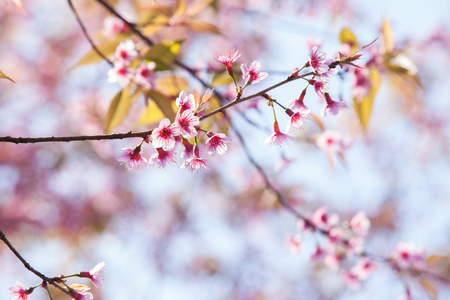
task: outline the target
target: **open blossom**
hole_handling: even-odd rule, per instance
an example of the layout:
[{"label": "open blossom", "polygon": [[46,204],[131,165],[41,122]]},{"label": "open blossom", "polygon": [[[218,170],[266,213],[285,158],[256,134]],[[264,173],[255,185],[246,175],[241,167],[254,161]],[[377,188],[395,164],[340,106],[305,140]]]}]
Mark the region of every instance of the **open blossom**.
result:
[{"label": "open blossom", "polygon": [[295,139],[290,136],[281,132],[277,121],[275,121],[274,124],[274,132],[265,140],[265,144],[268,145],[269,145],[273,144],[278,145],[286,144]]},{"label": "open blossom", "polygon": [[157,148],[157,153],[153,154],[150,158],[149,163],[157,166],[164,169],[167,164],[171,164],[172,165],[177,163],[176,159],[175,158],[176,154],[174,150],[167,150],[167,151],[162,148]]},{"label": "open blossom", "polygon": [[357,290],[360,288],[361,284],[360,280],[356,274],[351,270],[343,270],[341,274],[342,278],[349,288],[353,290]]},{"label": "open blossom", "polygon": [[108,82],[113,83],[118,81],[119,85],[123,88],[127,87],[134,74],[130,71],[126,65],[120,62],[114,62],[114,67],[107,71],[108,78]]},{"label": "open blossom", "polygon": [[221,155],[222,155],[227,151],[228,147],[227,143],[231,143],[231,139],[226,136],[225,134],[221,133],[213,134],[212,132],[208,132],[208,135],[209,139],[205,142],[207,149],[208,155],[209,153],[212,157],[213,156],[217,153]]},{"label": "open blossom", "polygon": [[191,171],[191,172],[196,171],[198,172],[202,170],[202,169],[206,171],[209,169],[208,163],[207,162],[204,158],[200,157],[200,152],[199,148],[196,144],[193,151],[193,155],[185,161],[185,163],[181,165],[181,168],[185,168]]},{"label": "open blossom", "polygon": [[297,254],[300,253],[301,247],[301,237],[300,235],[296,235],[294,236],[289,236],[286,238],[286,242],[288,247],[293,254]]},{"label": "open blossom", "polygon": [[350,223],[350,227],[356,235],[366,235],[369,229],[371,224],[364,211],[360,211],[351,219]]},{"label": "open blossom", "polygon": [[193,154],[194,149],[194,145],[190,144],[188,140],[183,138],[182,141],[182,145],[183,143],[184,148],[183,152],[181,154],[181,158],[187,159],[191,157]]},{"label": "open blossom", "polygon": [[90,291],[90,288],[87,288],[79,292],[72,289],[70,291],[70,296],[74,297],[71,299],[73,300],[92,300],[94,299],[93,296]]},{"label": "open blossom", "polygon": [[322,108],[321,112],[321,116],[324,117],[330,114],[335,115],[339,114],[339,110],[346,107],[346,105],[344,102],[340,101],[339,102],[335,101],[332,100],[328,93],[324,93],[325,99],[327,104]]},{"label": "open blossom", "polygon": [[145,88],[149,89],[153,88],[154,85],[153,80],[154,74],[153,70],[155,69],[156,65],[154,62],[150,62],[146,63],[141,63],[141,65],[136,69],[134,77],[135,82]]},{"label": "open blossom", "polygon": [[414,244],[410,243],[401,243],[403,242],[397,244],[395,251],[392,256],[397,263],[400,268],[421,267],[423,266],[425,261],[424,254],[424,250],[421,248],[417,248]]},{"label": "open blossom", "polygon": [[304,89],[300,94],[298,98],[290,101],[288,104],[288,107],[293,110],[295,111],[297,110],[301,111],[308,110],[307,106],[304,103],[304,98],[306,94],[306,90]]},{"label": "open blossom", "polygon": [[298,130],[302,128],[304,121],[308,118],[308,114],[311,112],[309,110],[305,110],[294,113],[291,109],[286,109],[286,113],[290,116],[290,119],[286,127],[286,132],[291,133],[296,130]]},{"label": "open blossom", "polygon": [[190,137],[198,135],[196,127],[200,124],[199,117],[195,115],[193,111],[187,110],[185,110],[181,115],[177,115],[176,117],[176,121],[175,121],[178,125],[180,129],[180,133],[185,137]]},{"label": "open blossom", "polygon": [[352,86],[352,97],[356,99],[359,102],[361,102],[363,98],[369,95],[370,89],[372,86],[372,84],[370,80],[370,71],[366,69],[354,68],[354,72],[355,76]]},{"label": "open blossom", "polygon": [[183,91],[181,91],[179,95],[176,99],[176,104],[179,109],[178,114],[180,115],[186,110],[196,111],[196,105],[194,95],[190,94],[186,95],[187,94]]},{"label": "open blossom", "polygon": [[328,65],[324,62],[326,59],[326,53],[320,50],[317,46],[313,46],[310,52],[310,58],[307,64],[309,66],[316,72],[320,74],[326,73],[328,70]]},{"label": "open blossom", "polygon": [[331,214],[329,213],[327,208],[323,206],[314,211],[311,221],[318,227],[322,229],[328,230],[332,226],[336,225],[338,222],[339,218],[337,214]]},{"label": "open blossom", "polygon": [[79,277],[92,279],[91,280],[97,288],[101,288],[102,286],[102,280],[103,282],[102,274],[104,270],[105,266],[105,262],[100,262],[102,263],[99,263],[92,269],[88,272],[80,272]]},{"label": "open blossom", "polygon": [[16,284],[16,286],[9,288],[9,290],[12,294],[12,296],[13,296],[11,300],[26,300],[28,299],[28,295],[32,293],[33,289],[27,289],[21,282],[17,281]]},{"label": "open blossom", "polygon": [[309,80],[309,83],[314,86],[315,91],[320,98],[325,98],[324,93],[329,91],[327,84],[329,83],[330,79],[326,77],[323,77],[319,80],[312,80],[314,79]]},{"label": "open blossom", "polygon": [[370,274],[374,272],[377,268],[376,264],[372,261],[366,258],[367,257],[363,257],[358,260],[356,265],[351,268],[352,273],[356,275],[359,280],[366,280],[369,276]]},{"label": "open blossom", "polygon": [[103,34],[110,39],[114,39],[115,38],[117,34],[122,33],[128,31],[128,26],[120,19],[115,17],[109,16],[104,19],[103,26]]},{"label": "open blossom", "polygon": [[249,67],[245,64],[241,64],[241,68],[243,75],[244,80],[245,78],[245,85],[250,85],[248,84],[256,83],[264,79],[268,76],[268,73],[264,72],[260,72],[262,67],[259,61],[253,61]]},{"label": "open blossom", "polygon": [[241,55],[238,55],[238,50],[234,50],[234,49],[230,52],[226,51],[225,55],[215,56],[215,60],[225,65],[227,70],[228,74],[232,75],[233,73],[233,65],[232,67],[233,62]]},{"label": "open blossom", "polygon": [[315,143],[318,148],[327,153],[333,154],[344,151],[350,146],[352,142],[351,137],[347,136],[348,137],[344,137],[340,132],[331,130],[327,130],[315,136]]},{"label": "open blossom", "polygon": [[127,168],[132,169],[137,169],[143,166],[147,166],[147,160],[141,156],[140,152],[141,150],[140,146],[137,147],[133,149],[129,148],[124,148],[122,149],[122,153],[116,157],[117,160],[122,162],[126,164]]},{"label": "open blossom", "polygon": [[124,64],[129,64],[130,61],[138,56],[138,54],[135,48],[135,43],[131,40],[127,40],[122,42],[117,46],[115,53],[115,60],[123,63]]},{"label": "open blossom", "polygon": [[169,150],[175,147],[176,142],[175,140],[175,136],[180,134],[180,128],[178,124],[170,124],[169,119],[165,118],[160,121],[159,127],[154,129],[152,133],[152,144],[154,148],[162,148],[165,150]]}]

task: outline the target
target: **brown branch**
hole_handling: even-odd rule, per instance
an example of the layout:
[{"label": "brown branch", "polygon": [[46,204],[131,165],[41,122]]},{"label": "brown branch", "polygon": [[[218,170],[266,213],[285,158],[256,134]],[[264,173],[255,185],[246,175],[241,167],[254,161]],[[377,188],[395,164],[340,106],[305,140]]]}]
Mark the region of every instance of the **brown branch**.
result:
[{"label": "brown branch", "polygon": [[76,19],[82,30],[84,34],[84,35],[89,42],[91,46],[94,50],[101,58],[107,62],[112,66],[114,66],[114,63],[105,56],[96,46],[93,41],[90,37],[87,31],[72,2],[72,0],[68,0],[69,5],[76,18]]},{"label": "brown branch", "polygon": [[103,135],[90,135],[76,136],[54,137],[55,136],[47,137],[39,137],[35,138],[25,137],[14,137],[8,136],[4,137],[0,137],[0,142],[6,142],[18,144],[36,143],[51,142],[64,142],[81,141],[104,140],[114,140],[139,137],[142,138],[152,134],[152,129],[147,131],[137,132],[133,133],[133,132],[122,133]]}]

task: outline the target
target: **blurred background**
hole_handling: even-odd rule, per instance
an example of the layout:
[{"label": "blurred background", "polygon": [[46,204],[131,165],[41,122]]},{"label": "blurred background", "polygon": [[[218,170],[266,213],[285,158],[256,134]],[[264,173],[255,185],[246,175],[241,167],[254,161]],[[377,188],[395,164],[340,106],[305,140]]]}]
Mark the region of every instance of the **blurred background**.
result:
[{"label": "blurred background", "polygon": [[[279,204],[247,157],[233,130],[226,132],[233,140],[227,155],[209,158],[211,171],[192,174],[175,166],[164,170],[154,167],[129,171],[115,159],[121,148],[136,146],[141,140],[104,141],[16,145],[3,143],[0,147],[0,228],[33,267],[48,276],[88,271],[101,261],[106,262],[104,289],[92,289],[95,299],[399,299],[404,295],[404,281],[410,285],[414,299],[427,299],[427,292],[411,277],[401,279],[387,266],[379,264],[378,269],[357,291],[349,290],[339,276],[309,259],[321,237],[306,236],[299,254],[292,254],[286,244],[286,237],[300,233],[295,218]],[[311,137],[322,130],[313,119],[307,123],[295,142],[283,147],[262,145],[271,132],[272,112],[263,99],[241,104],[228,112],[242,135],[251,155],[295,208],[307,215],[324,205],[345,221],[363,209],[373,224],[364,247],[372,253],[389,256],[399,241],[410,242],[423,247],[427,256],[436,255],[448,257],[441,273],[449,277],[450,213],[449,122],[450,105],[448,77],[450,42],[449,1],[406,1],[266,0],[227,1],[215,0],[205,7],[198,17],[221,28],[221,35],[189,30],[182,26],[168,26],[156,39],[171,35],[185,39],[179,55],[181,61],[200,70],[200,75],[209,80],[213,78],[209,71],[222,68],[212,58],[226,49],[239,49],[241,63],[259,60],[270,77],[244,91],[244,96],[283,80],[296,68],[307,62],[311,43],[320,43],[331,59],[341,48],[339,33],[349,27],[362,47],[379,37],[374,46],[383,47],[381,29],[385,21],[391,25],[395,50],[403,53],[396,63],[417,74],[421,84],[388,68],[381,72],[381,85],[375,99],[367,129],[364,134],[354,110],[351,90],[353,77],[348,74],[332,78],[330,88],[333,99],[345,101],[349,107],[337,116],[322,119],[324,127],[352,137],[353,142],[343,158],[336,156],[332,167],[326,154],[316,147]],[[66,1],[24,0],[22,12],[9,0],[0,0],[0,69],[17,83],[0,80],[0,136],[57,136],[102,134],[105,116],[110,102],[121,87],[107,81],[108,63],[102,62],[71,68],[91,49]],[[0,299],[10,299],[9,289],[18,279],[27,286],[38,284],[40,280],[26,269],[3,244],[0,248]],[[103,20],[110,15],[95,1],[78,0],[74,3],[89,32],[96,42],[104,41]],[[124,16],[137,21],[145,13],[158,14],[149,1],[110,1]],[[155,127],[135,124],[145,104],[141,98],[132,108],[127,118],[113,132],[123,132],[149,129]],[[299,80],[270,92],[283,105],[297,96],[306,85]],[[323,105],[310,89],[304,101],[316,116]],[[441,299],[450,299],[450,287],[434,280]],[[37,288],[29,299],[46,299],[45,290]],[[192,87],[204,91],[193,79],[180,72]],[[143,144],[144,155],[148,158],[154,150]],[[278,118],[283,129],[288,119],[279,113]],[[154,5],[169,6],[175,2],[160,0]],[[71,283],[92,284],[84,279],[71,279]],[[54,299],[69,298],[53,290]],[[361,61],[365,62],[371,55],[366,51]],[[219,85],[218,90],[227,93],[227,87]],[[280,170],[280,164],[287,159],[289,163]],[[188,6],[201,1],[186,1]]]}]

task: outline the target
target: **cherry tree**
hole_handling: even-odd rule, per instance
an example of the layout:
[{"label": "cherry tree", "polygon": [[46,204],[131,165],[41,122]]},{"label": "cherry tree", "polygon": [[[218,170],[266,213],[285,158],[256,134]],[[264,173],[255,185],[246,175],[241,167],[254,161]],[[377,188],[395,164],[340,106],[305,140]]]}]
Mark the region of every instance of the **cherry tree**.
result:
[{"label": "cherry tree", "polygon": [[448,131],[445,77],[435,71],[449,65],[450,37],[447,24],[435,22],[421,36],[409,31],[397,38],[395,20],[385,19],[358,1],[260,1],[167,0],[151,1],[70,0],[66,2],[10,0],[1,13],[3,38],[0,62],[1,101],[0,106],[0,173],[1,209],[0,227],[3,297],[14,299],[98,299],[103,298],[172,299],[356,299],[364,296],[385,299],[443,299],[449,295],[450,261],[448,250],[448,160]]}]

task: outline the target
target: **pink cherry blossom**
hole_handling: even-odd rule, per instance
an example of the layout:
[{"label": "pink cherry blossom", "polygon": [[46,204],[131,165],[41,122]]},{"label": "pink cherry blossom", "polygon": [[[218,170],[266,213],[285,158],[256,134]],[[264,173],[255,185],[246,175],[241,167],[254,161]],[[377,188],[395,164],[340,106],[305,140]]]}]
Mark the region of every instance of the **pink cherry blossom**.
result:
[{"label": "pink cherry blossom", "polygon": [[293,254],[297,254],[300,253],[301,247],[301,236],[299,235],[291,236],[293,235],[286,237],[286,243],[289,249]]},{"label": "pink cherry blossom", "polygon": [[265,144],[268,145],[281,145],[289,143],[289,142],[295,140],[289,135],[285,134],[280,131],[279,126],[277,121],[275,121],[274,124],[274,132],[265,140]]},{"label": "pink cherry blossom", "polygon": [[372,85],[371,81],[370,80],[370,74],[368,69],[354,68],[354,72],[355,76],[352,86],[352,97],[354,98],[359,102],[361,102],[363,98],[369,95],[370,89]]},{"label": "pink cherry blossom", "polygon": [[232,75],[233,73],[233,62],[241,55],[238,55],[238,50],[234,50],[234,49],[230,52],[226,51],[225,55],[219,55],[214,58],[216,61],[221,63],[225,65],[227,70],[228,74]]},{"label": "pink cherry blossom", "polygon": [[377,269],[377,267],[375,263],[365,257],[361,257],[357,262],[355,266],[351,269],[352,273],[356,275],[358,279],[362,281],[367,279],[370,275],[372,273]]},{"label": "pink cherry blossom", "polygon": [[179,126],[181,134],[185,137],[192,137],[197,135],[198,133],[196,127],[197,126],[199,125],[200,121],[199,122],[199,117],[195,115],[193,111],[187,110],[185,110],[181,115],[177,115],[175,123]]},{"label": "pink cherry blossom", "polygon": [[322,262],[325,257],[326,253],[327,254],[326,250],[319,246],[317,246],[315,252],[311,255],[310,259],[317,262]]},{"label": "pink cherry blossom", "polygon": [[127,65],[131,62],[130,61],[138,56],[138,53],[135,48],[135,43],[131,40],[127,40],[122,42],[117,46],[115,53],[115,60]]},{"label": "pink cherry blossom", "polygon": [[124,148],[122,149],[122,153],[116,157],[117,160],[122,162],[126,164],[127,168],[132,169],[138,169],[142,167],[147,165],[147,160],[141,156],[140,152],[141,150],[140,146],[137,147],[133,149],[129,148]]},{"label": "pink cherry blossom", "polygon": [[72,289],[70,291],[70,296],[74,297],[71,299],[73,300],[92,300],[94,299],[93,296],[90,291],[90,288],[87,288],[79,292]]},{"label": "pink cherry blossom", "polygon": [[346,105],[345,103],[341,101],[337,102],[332,100],[328,93],[324,93],[325,99],[327,104],[322,108],[321,112],[321,116],[324,117],[330,114],[335,115],[337,115],[341,109],[346,107]]},{"label": "pink cherry blossom", "polygon": [[344,140],[342,135],[340,132],[336,131],[335,131],[330,130],[323,132],[315,136],[315,142],[317,147],[323,151],[327,153],[334,154],[342,151],[346,149],[347,145],[344,144]]},{"label": "pink cherry blossom", "polygon": [[410,243],[404,243],[402,242],[397,244],[394,254],[392,255],[394,260],[396,261],[399,267],[404,269],[412,267],[423,267],[425,263],[424,250],[415,246],[414,244]]},{"label": "pink cherry blossom", "polygon": [[154,129],[152,133],[152,144],[154,148],[162,148],[165,150],[169,150],[174,148],[176,143],[175,136],[180,134],[181,130],[178,124],[170,124],[169,119],[165,118],[160,121],[159,127]]},{"label": "pink cherry blossom", "polygon": [[181,154],[181,158],[187,159],[191,157],[193,155],[194,145],[190,144],[188,140],[183,138],[182,141],[182,145],[183,143],[184,148],[183,152]]},{"label": "pink cherry blossom", "polygon": [[326,53],[320,50],[317,46],[313,46],[310,52],[310,58],[307,64],[309,66],[316,72],[319,74],[326,73],[328,70],[328,65],[324,62],[326,58]]},{"label": "pink cherry blossom", "polygon": [[29,288],[26,288],[21,282],[17,281],[15,286],[10,288],[9,289],[13,296],[11,300],[26,300],[28,299],[28,295],[32,293],[33,289]]},{"label": "pink cherry blossom", "polygon": [[315,91],[320,98],[325,98],[324,93],[329,91],[329,89],[327,85],[329,83],[330,79],[326,77],[323,77],[319,80],[309,80],[309,83],[314,86]]},{"label": "pink cherry blossom", "polygon": [[122,33],[128,31],[128,26],[122,20],[115,17],[113,17],[109,16],[104,19],[103,26],[103,34],[110,39],[114,39],[117,35],[117,34]]},{"label": "pink cherry blossom", "polygon": [[361,284],[360,280],[356,274],[350,270],[343,270],[341,274],[342,278],[347,285],[351,290],[357,290],[360,288]]},{"label": "pink cherry blossom", "polygon": [[311,112],[309,110],[305,110],[294,113],[291,109],[286,109],[286,112],[290,117],[289,121],[286,127],[286,132],[291,133],[302,128],[304,121],[308,118],[308,114]]},{"label": "pink cherry blossom", "polygon": [[121,87],[124,88],[128,86],[133,76],[132,72],[130,71],[126,65],[121,62],[114,62],[114,67],[110,69],[107,73],[108,77],[108,82],[112,83],[117,82],[118,82]]},{"label": "pink cherry blossom", "polygon": [[245,80],[245,85],[250,85],[248,84],[256,83],[264,79],[268,76],[268,73],[264,72],[260,72],[262,67],[259,61],[253,61],[250,66],[249,68],[246,64],[241,64],[241,68],[243,76]]},{"label": "pink cherry blossom", "polygon": [[134,79],[136,83],[147,89],[152,89],[154,85],[153,80],[154,75],[153,71],[157,65],[153,62],[149,62],[147,63],[143,63],[139,66],[135,72]]},{"label": "pink cherry blossom", "polygon": [[207,162],[204,158],[200,157],[200,152],[199,148],[196,144],[194,147],[193,155],[185,161],[185,163],[181,165],[181,168],[185,168],[191,171],[191,172],[196,171],[198,172],[202,170],[208,171],[209,167]]},{"label": "pink cherry blossom", "polygon": [[105,262],[100,262],[102,263],[99,263],[92,269],[88,272],[80,272],[79,277],[92,279],[91,280],[97,288],[101,288],[102,286],[102,280],[103,282],[102,274],[104,270],[105,266]]},{"label": "pink cherry blossom", "polygon": [[149,163],[153,164],[159,167],[164,169],[168,163],[172,165],[177,163],[176,159],[175,158],[176,154],[174,150],[169,150],[165,151],[165,150],[161,148],[157,148],[157,153],[153,154],[150,159]]},{"label": "pink cherry blossom", "polygon": [[194,96],[191,94],[185,95],[187,94],[183,91],[182,90],[176,100],[176,104],[179,109],[178,114],[180,115],[186,110],[196,111],[196,105]]},{"label": "pink cherry blossom", "polygon": [[213,156],[217,153],[221,155],[225,154],[228,148],[227,144],[231,142],[231,139],[226,136],[225,134],[221,133],[213,134],[212,132],[208,132],[208,135],[209,139],[205,142],[207,149],[208,154],[212,156]]},{"label": "pink cherry blossom", "polygon": [[371,224],[364,211],[360,211],[351,219],[350,223],[350,227],[356,235],[366,235],[369,229]]},{"label": "pink cherry blossom", "polygon": [[303,101],[306,94],[306,90],[303,90],[300,94],[298,98],[290,101],[288,104],[288,107],[293,110],[295,111],[297,110],[301,111],[305,110],[309,110]]},{"label": "pink cherry blossom", "polygon": [[338,215],[336,214],[330,214],[325,206],[322,206],[314,211],[311,221],[319,228],[327,230],[338,223],[339,219]]}]

